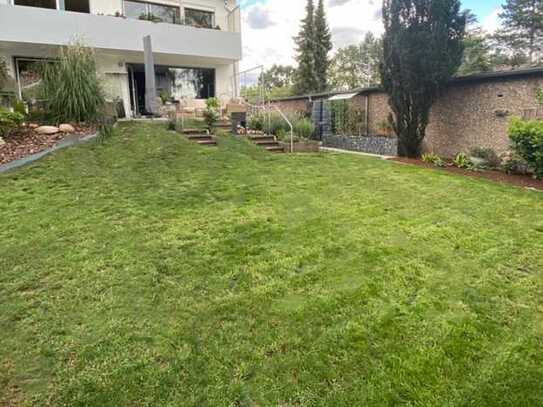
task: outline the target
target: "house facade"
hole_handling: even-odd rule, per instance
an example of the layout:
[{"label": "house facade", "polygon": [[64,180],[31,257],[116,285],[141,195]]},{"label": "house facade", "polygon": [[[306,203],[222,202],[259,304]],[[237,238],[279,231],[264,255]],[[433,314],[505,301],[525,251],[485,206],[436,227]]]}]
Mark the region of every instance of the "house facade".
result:
[{"label": "house facade", "polygon": [[237,70],[242,51],[240,12],[235,0],[156,0],[152,2],[127,0],[0,0],[0,57],[7,61],[9,73],[14,80],[16,95],[25,100],[34,99],[39,78],[34,63],[54,58],[62,45],[78,42],[95,49],[97,58],[97,70],[103,81],[107,99],[121,101],[128,117],[145,114],[145,79],[143,38],[150,35],[154,59],[157,96],[165,100],[178,101],[186,99],[205,99],[212,96],[224,99],[237,95]]}]

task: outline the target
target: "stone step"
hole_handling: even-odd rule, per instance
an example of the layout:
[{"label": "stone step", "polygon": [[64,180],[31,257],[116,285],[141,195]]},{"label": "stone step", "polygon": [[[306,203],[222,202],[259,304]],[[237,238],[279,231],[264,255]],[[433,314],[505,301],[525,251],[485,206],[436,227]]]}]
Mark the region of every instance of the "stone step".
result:
[{"label": "stone step", "polygon": [[199,140],[208,139],[212,139],[212,136],[208,134],[189,134],[185,136],[191,140]]},{"label": "stone step", "polygon": [[186,135],[191,134],[204,134],[206,130],[194,128],[185,128],[187,129],[182,129],[181,132],[182,133]]},{"label": "stone step", "polygon": [[257,140],[259,141],[254,141],[254,144],[264,147],[273,146],[278,146],[279,144],[277,141],[273,140]]},{"label": "stone step", "polygon": [[207,140],[197,140],[197,143],[200,145],[207,145],[211,146],[213,145],[217,145],[217,143],[214,139],[211,139]]},{"label": "stone step", "polygon": [[266,146],[265,149],[270,152],[283,153],[285,152],[284,148],[282,146],[278,145],[274,146]]}]

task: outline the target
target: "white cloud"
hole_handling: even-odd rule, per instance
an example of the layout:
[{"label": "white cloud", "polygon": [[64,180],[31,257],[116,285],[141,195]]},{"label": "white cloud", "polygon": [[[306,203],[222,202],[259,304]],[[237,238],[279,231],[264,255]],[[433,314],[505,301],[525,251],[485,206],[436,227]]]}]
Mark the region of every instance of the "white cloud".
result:
[{"label": "white cloud", "polygon": [[[261,65],[268,67],[274,64],[289,64],[294,65],[295,44],[293,38],[298,34],[301,19],[305,16],[306,0],[267,0],[263,2],[245,6],[242,10],[242,31],[244,50],[244,55],[241,65],[242,70],[248,69]],[[328,0],[327,17],[333,36],[334,47],[339,47],[359,42],[367,31],[382,33],[382,25],[380,19],[375,17],[380,15],[381,2],[372,0]]]},{"label": "white cloud", "polygon": [[501,13],[501,8],[496,8],[492,13],[485,17],[482,21],[482,26],[485,31],[489,33],[493,33],[499,29],[501,24],[501,22],[499,17],[500,11]]}]

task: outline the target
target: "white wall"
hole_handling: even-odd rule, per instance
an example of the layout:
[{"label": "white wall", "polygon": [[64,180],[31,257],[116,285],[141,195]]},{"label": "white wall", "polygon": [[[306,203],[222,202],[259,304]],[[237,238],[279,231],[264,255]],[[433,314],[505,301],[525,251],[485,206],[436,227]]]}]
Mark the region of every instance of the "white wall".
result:
[{"label": "white wall", "polygon": [[130,116],[130,100],[128,76],[128,72],[126,66],[119,57],[111,55],[97,54],[97,72],[102,82],[104,91],[107,99],[112,100],[116,98],[121,98],[123,101],[125,112]]}]

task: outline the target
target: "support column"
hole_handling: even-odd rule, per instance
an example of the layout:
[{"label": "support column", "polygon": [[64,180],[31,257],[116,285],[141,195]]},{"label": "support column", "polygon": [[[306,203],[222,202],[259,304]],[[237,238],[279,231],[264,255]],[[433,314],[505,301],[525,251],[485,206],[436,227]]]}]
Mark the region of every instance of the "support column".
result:
[{"label": "support column", "polygon": [[154,115],[159,113],[156,99],[157,97],[156,91],[155,74],[155,68],[151,42],[151,36],[150,35],[143,37],[144,49],[145,73],[145,107],[147,112]]}]

